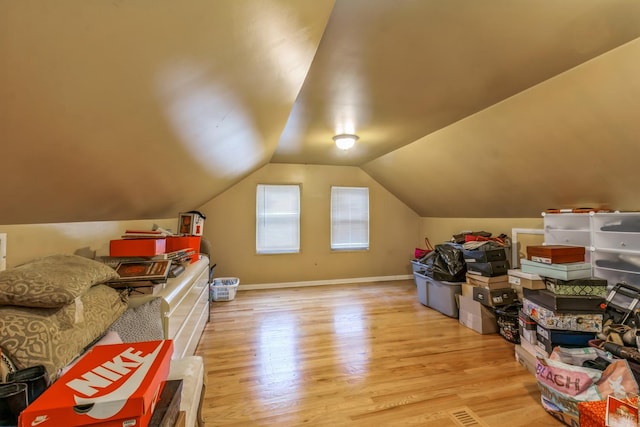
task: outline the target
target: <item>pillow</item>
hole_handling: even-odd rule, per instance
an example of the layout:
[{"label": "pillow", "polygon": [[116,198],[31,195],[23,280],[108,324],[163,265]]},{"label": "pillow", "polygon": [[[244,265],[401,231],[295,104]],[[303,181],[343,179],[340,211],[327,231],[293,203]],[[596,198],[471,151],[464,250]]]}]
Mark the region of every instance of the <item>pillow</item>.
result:
[{"label": "pillow", "polygon": [[164,333],[161,314],[161,306],[162,298],[157,297],[136,307],[129,307],[108,329],[108,331],[116,331],[124,343],[160,340],[164,340]]},{"label": "pillow", "polygon": [[34,260],[11,269],[0,272],[0,305],[9,305],[48,308],[57,308],[71,303],[94,285],[117,279],[119,276],[114,269],[100,262],[87,258],[75,255],[53,255]]}]

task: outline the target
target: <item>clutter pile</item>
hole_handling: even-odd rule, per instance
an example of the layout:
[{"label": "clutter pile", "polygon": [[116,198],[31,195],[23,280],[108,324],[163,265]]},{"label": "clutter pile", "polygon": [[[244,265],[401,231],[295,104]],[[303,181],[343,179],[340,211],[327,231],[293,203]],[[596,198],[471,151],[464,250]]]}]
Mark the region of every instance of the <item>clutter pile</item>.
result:
[{"label": "clutter pile", "polygon": [[523,285],[523,311],[521,315],[521,344],[515,353],[536,376],[541,393],[541,402],[546,411],[568,425],[585,425],[604,426],[608,405],[604,406],[604,415],[594,415],[595,402],[612,401],[624,403],[637,396],[640,376],[640,355],[635,338],[637,319],[635,309],[640,299],[637,289],[625,284],[617,284],[608,289],[608,280],[592,276],[591,264],[585,261],[585,247],[579,246],[545,245],[547,246],[527,246],[527,258],[521,260],[521,270],[513,273]]},{"label": "clutter pile", "polygon": [[499,332],[506,340],[516,343],[519,338],[517,316],[520,304],[515,290],[511,288],[507,276],[509,265],[510,239],[504,234],[494,237],[488,231],[465,232],[452,236],[451,241],[435,245],[433,250],[421,258],[412,261],[415,282],[418,289],[418,299],[422,304],[451,317],[457,317],[461,324],[482,334]]}]

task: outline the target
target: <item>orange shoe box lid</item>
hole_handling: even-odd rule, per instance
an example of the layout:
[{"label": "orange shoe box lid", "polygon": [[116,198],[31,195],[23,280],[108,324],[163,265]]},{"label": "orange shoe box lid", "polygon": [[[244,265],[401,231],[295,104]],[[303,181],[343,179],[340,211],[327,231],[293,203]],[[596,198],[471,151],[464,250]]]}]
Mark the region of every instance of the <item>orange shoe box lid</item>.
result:
[{"label": "orange shoe box lid", "polygon": [[92,425],[105,426],[123,426],[134,425],[138,427],[147,425],[161,392],[163,384],[167,380],[174,343],[170,340],[151,341],[97,346],[88,351],[70,370],[56,380],[45,392],[20,413],[18,426],[23,427],[54,427],[65,426],[70,427]]},{"label": "orange shoe box lid", "polygon": [[166,239],[164,238],[157,239],[151,238],[144,238],[142,239],[119,239],[110,241],[110,256],[115,257],[124,257],[153,256],[165,253],[166,249]]},{"label": "orange shoe box lid", "polygon": [[199,259],[199,252],[201,240],[201,236],[170,236],[166,238],[166,248],[167,252],[172,252],[177,251],[183,249],[190,248],[194,250],[195,254],[191,262],[192,263]]}]

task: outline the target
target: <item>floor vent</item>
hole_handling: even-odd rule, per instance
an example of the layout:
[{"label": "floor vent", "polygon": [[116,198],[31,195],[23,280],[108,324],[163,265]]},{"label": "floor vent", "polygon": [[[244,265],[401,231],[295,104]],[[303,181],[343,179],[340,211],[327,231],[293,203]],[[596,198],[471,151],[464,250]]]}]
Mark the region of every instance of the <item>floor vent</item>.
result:
[{"label": "floor vent", "polygon": [[477,415],[472,412],[468,407],[463,407],[448,412],[449,417],[457,424],[462,427],[488,427],[485,423],[480,420]]}]

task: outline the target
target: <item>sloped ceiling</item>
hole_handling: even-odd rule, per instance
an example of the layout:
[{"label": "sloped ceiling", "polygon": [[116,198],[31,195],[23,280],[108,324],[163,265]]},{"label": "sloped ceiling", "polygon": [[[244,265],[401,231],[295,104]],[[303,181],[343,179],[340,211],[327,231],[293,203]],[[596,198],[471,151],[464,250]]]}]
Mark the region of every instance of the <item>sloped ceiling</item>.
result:
[{"label": "sloped ceiling", "polygon": [[[0,2],[0,145],[3,197],[0,224],[161,218],[198,207],[268,162],[359,166],[424,217],[535,217],[546,207],[608,205],[620,209],[639,209],[634,186],[640,175],[634,163],[639,154],[640,44],[640,3],[635,0],[485,0],[481,2],[425,0],[279,0],[91,1],[71,0],[47,1]],[[361,137],[353,151],[337,151],[330,137],[341,132],[355,132]]]}]

